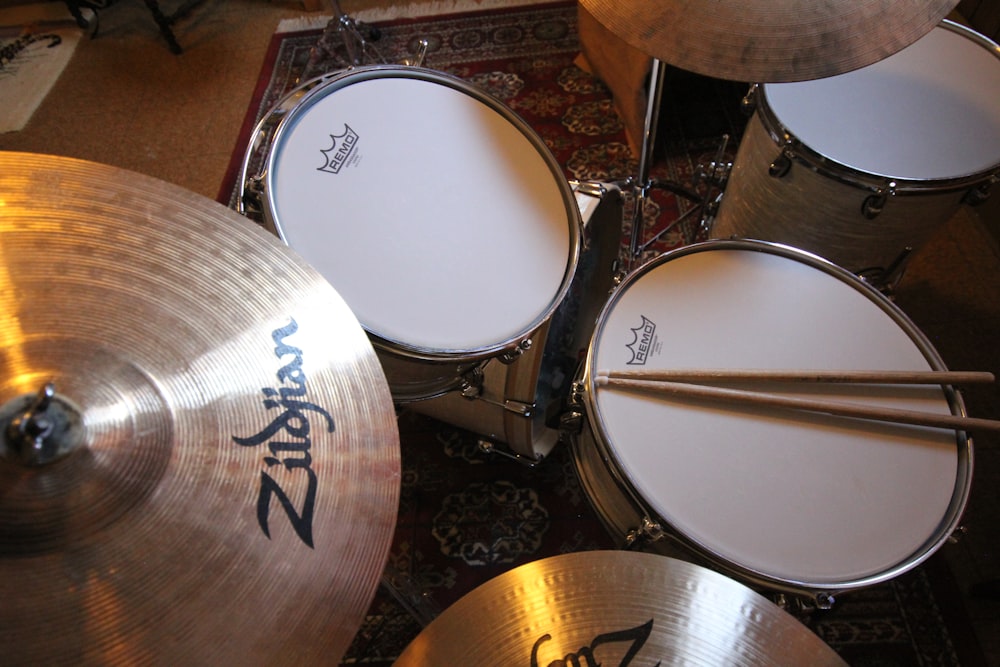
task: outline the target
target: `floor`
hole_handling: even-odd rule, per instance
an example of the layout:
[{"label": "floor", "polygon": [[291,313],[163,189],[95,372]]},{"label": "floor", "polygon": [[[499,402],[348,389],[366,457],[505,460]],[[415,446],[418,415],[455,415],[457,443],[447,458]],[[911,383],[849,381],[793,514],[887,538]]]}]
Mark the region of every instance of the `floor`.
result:
[{"label": "floor", "polygon": [[[302,0],[208,0],[174,28],[185,53],[171,55],[144,3],[121,0],[101,12],[97,36],[82,43],[63,75],[24,131],[0,135],[0,150],[30,151],[84,158],[148,174],[214,198],[220,187],[271,36],[280,19],[303,15]],[[997,239],[999,205],[996,198],[980,209],[963,208],[914,259],[895,296],[897,303],[931,339],[950,368],[1000,372],[1000,252]],[[985,434],[976,436],[974,480],[964,523],[967,531],[956,544],[947,544],[940,550],[952,569],[979,642],[989,657],[989,664],[1000,667],[1000,490],[1000,437]],[[964,393],[969,414],[980,417],[1000,418],[1000,389],[995,386],[971,388]],[[346,13],[362,18],[372,8],[395,14],[404,10],[387,0],[342,0]],[[165,9],[181,4],[178,0],[162,0]],[[442,3],[429,1],[420,5],[440,7]]]}]

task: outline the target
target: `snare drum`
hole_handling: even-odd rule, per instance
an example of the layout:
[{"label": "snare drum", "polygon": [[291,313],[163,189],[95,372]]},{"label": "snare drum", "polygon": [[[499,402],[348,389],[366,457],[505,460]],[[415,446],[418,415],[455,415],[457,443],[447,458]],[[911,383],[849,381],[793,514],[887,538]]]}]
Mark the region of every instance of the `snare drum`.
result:
[{"label": "snare drum", "polygon": [[974,203],[986,195],[1000,171],[1000,46],[968,29],[947,20],[910,46],[875,64],[844,74],[814,81],[757,85],[750,95],[756,110],[743,136],[710,233],[713,238],[740,237],[780,242],[818,254],[882,287],[892,287],[902,274],[906,258],[952,217],[964,200]]},{"label": "snare drum", "polygon": [[539,137],[501,102],[461,80],[436,71],[400,66],[372,66],[352,69],[326,79],[308,91],[279,122],[261,176],[265,220],[273,231],[323,274],[348,303],[371,338],[396,401],[420,400],[459,388],[485,359],[516,357],[564,298],[578,262],[581,224],[574,196],[561,168]]},{"label": "snare drum", "polygon": [[527,463],[537,463],[549,454],[559,439],[559,420],[565,409],[565,400],[588,345],[597,317],[618,280],[622,245],[623,195],[619,187],[611,183],[573,182],[572,186],[583,220],[583,241],[578,268],[566,297],[549,320],[533,338],[534,344],[515,364],[489,362],[484,366],[481,392],[474,397],[464,397],[455,392],[410,404],[412,410],[482,436],[489,445],[503,444],[510,448],[493,450],[511,454]]},{"label": "snare drum", "polygon": [[[624,544],[635,544],[670,555],[694,554],[751,583],[773,590],[794,592],[827,607],[835,593],[881,582],[904,572],[928,558],[955,530],[967,500],[972,476],[972,445],[964,433],[766,408],[740,408],[727,404],[633,393],[594,383],[598,370],[724,368],[831,370],[944,370],[944,364],[927,339],[889,299],[848,272],[817,257],[786,246],[750,241],[709,241],[670,252],[640,267],[621,284],[602,312],[574,393],[583,425],[573,442],[573,456],[588,497],[611,532]],[[777,391],[789,395],[961,414],[961,398],[951,387],[798,384],[778,386]],[[770,387],[740,384],[761,391]]]}]

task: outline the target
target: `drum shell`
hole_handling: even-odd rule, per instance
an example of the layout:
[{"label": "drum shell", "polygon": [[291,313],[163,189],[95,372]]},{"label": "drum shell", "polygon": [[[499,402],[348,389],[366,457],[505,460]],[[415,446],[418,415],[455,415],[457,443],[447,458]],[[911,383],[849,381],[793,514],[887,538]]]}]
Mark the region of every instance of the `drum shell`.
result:
[{"label": "drum shell", "polygon": [[[579,431],[571,434],[573,460],[586,495],[606,528],[621,547],[636,548],[710,565],[763,591],[780,591],[819,601],[833,598],[839,593],[880,583],[906,572],[929,558],[957,529],[968,498],[972,477],[972,443],[964,432],[956,434],[957,471],[951,498],[936,530],[924,540],[917,550],[891,567],[866,576],[847,577],[834,581],[802,578],[766,572],[720,554],[691,535],[678,529],[662,516],[656,508],[659,499],[644,496],[637,481],[631,477],[621,461],[622,449],[632,443],[614,443],[601,419],[595,384],[597,350],[609,314],[616,304],[645,273],[671,260],[692,253],[731,249],[764,252],[804,263],[851,285],[881,308],[907,334],[932,369],[945,370],[944,363],[927,338],[887,298],[846,271],[817,257],[787,246],[746,240],[713,240],[672,251],[644,265],[631,274],[616,291],[600,316],[586,361],[577,377],[571,402],[579,420]],[[958,391],[948,386],[945,394],[952,413],[964,415],[964,406]],[[649,431],[649,441],[670,439],[672,434]],[[698,440],[687,443],[691,447],[700,447]],[[670,460],[663,460],[663,466],[671,466]]]},{"label": "drum shell", "polygon": [[[782,243],[819,255],[858,275],[875,275],[875,282],[900,260],[921,247],[956,213],[970,189],[989,180],[985,177],[944,188],[934,188],[897,182],[894,194],[888,195],[882,211],[875,218],[867,218],[863,212],[867,199],[889,189],[889,181],[858,173],[852,174],[845,168],[824,171],[803,160],[795,160],[784,177],[770,176],[770,165],[783,152],[774,133],[766,129],[760,113],[756,113],[748,122],[711,227],[711,238],[742,238]],[[806,155],[800,147],[795,155]]]},{"label": "drum shell", "polygon": [[[567,256],[558,259],[566,264],[561,283],[551,296],[551,301],[514,335],[500,334],[491,342],[463,347],[430,346],[403,340],[398,336],[384,335],[360,317],[383,366],[395,401],[399,403],[422,400],[452,392],[467,385],[467,375],[489,360],[518,353],[551,316],[567,292],[579,258],[581,223],[572,192],[559,164],[543,142],[525,122],[499,100],[470,84],[448,74],[418,67],[378,65],[358,67],[308,82],[291,93],[288,100],[278,104],[271,117],[260,121],[260,129],[276,123],[263,172],[255,177],[245,178],[245,182],[258,181],[262,194],[261,215],[267,228],[288,243],[286,229],[291,224],[306,224],[305,220],[290,220],[278,210],[275,181],[279,168],[277,154],[286,138],[291,136],[296,122],[305,117],[328,96],[354,84],[377,80],[403,79],[455,90],[462,97],[482,105],[528,143],[548,170],[546,183],[561,199],[569,240]],[[416,189],[429,177],[421,172],[404,186]],[[316,266],[338,290],[344,289],[344,282],[326,274],[323,266]],[[422,132],[429,132],[431,120],[411,119]],[[379,248],[359,248],[358,253],[371,253],[374,259]],[[469,304],[455,302],[454,307],[464,313]],[[379,197],[372,197],[372,208],[379,207]],[[504,196],[516,197],[518,192],[502,192]],[[454,216],[467,215],[465,211],[453,211]],[[433,222],[420,219],[418,210],[416,223]],[[482,160],[489,161],[495,156],[483,155]],[[443,188],[448,184],[434,183],[434,187]],[[492,137],[483,137],[488,144]]]},{"label": "drum shell", "polygon": [[533,335],[533,346],[509,365],[491,361],[483,366],[482,395],[471,400],[455,392],[407,404],[410,410],[483,436],[488,442],[506,444],[514,454],[530,462],[537,462],[549,454],[560,437],[558,419],[565,409],[565,401],[573,377],[585,352],[598,315],[608,295],[612,292],[619,273],[623,216],[623,194],[616,185],[609,183],[575,183],[573,187],[583,222],[582,249],[577,271],[566,298],[549,321]]},{"label": "drum shell", "polygon": [[821,256],[885,288],[898,279],[910,253],[922,247],[954,214],[965,200],[975,204],[988,193],[1000,173],[1000,119],[989,91],[1000,84],[1000,47],[981,35],[947,20],[911,47],[869,67],[825,80],[787,84],[757,84],[748,97],[755,109],[744,134],[710,230],[711,238],[748,238],[787,244]]}]

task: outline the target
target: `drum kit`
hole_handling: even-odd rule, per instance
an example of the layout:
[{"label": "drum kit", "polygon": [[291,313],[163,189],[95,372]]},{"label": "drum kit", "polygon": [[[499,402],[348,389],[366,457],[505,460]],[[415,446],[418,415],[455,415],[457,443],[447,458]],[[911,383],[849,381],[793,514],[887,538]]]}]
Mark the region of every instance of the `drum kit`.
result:
[{"label": "drum kit", "polygon": [[[409,409],[477,433],[486,447],[534,467],[564,443],[595,512],[623,548],[617,551],[568,554],[523,565],[480,586],[432,620],[399,658],[399,665],[498,664],[844,664],[835,653],[776,602],[790,596],[803,608],[829,608],[839,594],[894,578],[928,559],[957,529],[972,485],[972,432],[998,423],[968,419],[956,383],[994,380],[988,373],[952,376],[932,345],[888,296],[911,253],[952,208],[985,195],[999,174],[998,46],[944,18],[955,2],[777,3],[581,0],[598,21],[655,60],[639,176],[622,183],[568,181],[542,140],[508,107],[472,85],[419,64],[359,64],[300,86],[262,120],[247,151],[265,154],[264,169],[244,173],[238,212],[152,178],[91,162],[21,153],[0,154],[0,326],[4,369],[0,399],[0,647],[8,664],[332,663],[345,653],[383,577],[398,507],[401,468],[396,409]],[[637,234],[622,258],[625,190],[646,197],[664,62],[712,76],[753,82],[754,116],[707,227],[713,237],[639,263]],[[662,374],[680,369],[709,373],[704,384],[742,395],[763,388],[812,405],[808,410],[660,393]],[[945,151],[916,112],[929,106],[959,127]],[[833,408],[860,398],[877,414],[845,419]],[[884,134],[915,125],[918,141],[887,138],[900,154],[878,148]],[[639,390],[615,383],[622,373],[639,376]],[[892,101],[888,122],[875,118]]]}]

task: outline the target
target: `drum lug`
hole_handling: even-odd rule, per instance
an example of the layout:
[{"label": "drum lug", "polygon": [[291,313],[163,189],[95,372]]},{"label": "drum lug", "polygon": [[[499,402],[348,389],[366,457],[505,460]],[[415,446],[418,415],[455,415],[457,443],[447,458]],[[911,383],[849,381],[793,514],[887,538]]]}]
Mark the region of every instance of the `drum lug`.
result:
[{"label": "drum lug", "polygon": [[801,620],[805,619],[818,610],[827,611],[833,608],[836,601],[835,596],[831,593],[823,591],[814,593],[810,598],[805,596],[805,592],[797,595],[791,599],[785,593],[780,592],[770,596],[771,601],[777,606]]},{"label": "drum lug", "polygon": [[870,220],[876,218],[883,210],[888,200],[888,197],[895,195],[896,182],[892,182],[885,188],[879,188],[874,193],[865,199],[862,205],[862,213],[866,219]]},{"label": "drum lug", "polygon": [[583,412],[576,410],[570,410],[560,416],[559,422],[561,432],[567,435],[573,436],[581,434],[584,418]]},{"label": "drum lug", "polygon": [[480,397],[482,393],[482,387],[484,380],[484,373],[481,366],[477,366],[462,375],[458,388],[462,397],[470,400],[474,400]]},{"label": "drum lug", "polygon": [[583,384],[579,381],[573,381],[571,385],[566,399],[567,411],[562,414],[559,419],[560,431],[568,436],[575,436],[581,434],[585,416],[583,409]]},{"label": "drum lug", "polygon": [[958,544],[963,539],[967,532],[967,528],[963,525],[959,525],[951,532],[947,538],[947,542],[950,544]]},{"label": "drum lug", "polygon": [[238,212],[247,216],[254,214],[260,214],[263,212],[264,174],[249,177],[245,180],[243,191],[239,200],[240,209]]},{"label": "drum lug", "polygon": [[654,521],[647,516],[644,515],[639,526],[629,531],[625,537],[625,548],[638,548],[640,545],[658,541],[664,537],[665,533],[660,524]]},{"label": "drum lug", "polygon": [[791,169],[792,163],[791,158],[787,150],[783,150],[768,167],[768,174],[772,177],[778,179],[785,177]]},{"label": "drum lug", "polygon": [[529,338],[522,341],[514,347],[502,353],[498,358],[501,363],[508,365],[516,361],[523,353],[531,348],[532,344],[532,340]]}]

